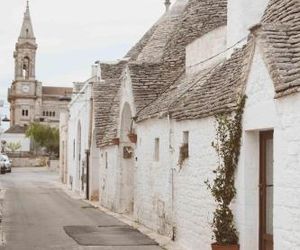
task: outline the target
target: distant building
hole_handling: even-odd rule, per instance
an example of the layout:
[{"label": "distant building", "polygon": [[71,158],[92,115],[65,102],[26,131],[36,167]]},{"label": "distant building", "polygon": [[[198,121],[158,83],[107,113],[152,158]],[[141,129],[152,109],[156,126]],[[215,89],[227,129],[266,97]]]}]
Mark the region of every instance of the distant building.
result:
[{"label": "distant building", "polygon": [[28,3],[24,16],[23,23],[14,54],[15,64],[15,76],[11,86],[8,91],[8,100],[10,104],[10,114],[11,126],[19,125],[22,126],[27,125],[33,122],[40,122],[54,126],[58,126],[60,113],[61,111],[66,109],[68,104],[67,98],[60,102],[62,96],[70,96],[72,93],[72,89],[63,87],[45,87],[36,78],[35,72],[36,64],[36,53],[38,46],[34,34],[30,14],[29,6]]}]

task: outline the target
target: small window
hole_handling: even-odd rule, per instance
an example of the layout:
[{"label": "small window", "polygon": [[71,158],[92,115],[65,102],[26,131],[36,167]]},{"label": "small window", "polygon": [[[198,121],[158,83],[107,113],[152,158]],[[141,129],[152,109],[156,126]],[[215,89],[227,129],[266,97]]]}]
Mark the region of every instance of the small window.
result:
[{"label": "small window", "polygon": [[57,116],[56,115],[55,111],[54,113],[53,111],[53,117]]},{"label": "small window", "polygon": [[49,112],[47,110],[46,115],[47,116],[49,116]]},{"label": "small window", "polygon": [[186,148],[186,156],[188,159],[189,155],[189,133],[188,131],[184,131],[183,134],[183,144]]},{"label": "small window", "polygon": [[45,111],[43,111],[43,116],[45,116]]},{"label": "small window", "polygon": [[29,115],[29,111],[24,109],[22,111],[22,116],[24,117],[28,117]]},{"label": "small window", "polygon": [[159,138],[155,138],[155,142],[154,155],[154,160],[158,162],[160,159],[160,140]]},{"label": "small window", "polygon": [[105,152],[105,168],[108,169],[108,154],[109,153]]},{"label": "small window", "polygon": [[185,160],[189,158],[189,133],[188,131],[184,131],[183,134],[183,138],[182,145],[180,147],[179,156],[179,160],[178,162],[179,166],[182,166]]}]

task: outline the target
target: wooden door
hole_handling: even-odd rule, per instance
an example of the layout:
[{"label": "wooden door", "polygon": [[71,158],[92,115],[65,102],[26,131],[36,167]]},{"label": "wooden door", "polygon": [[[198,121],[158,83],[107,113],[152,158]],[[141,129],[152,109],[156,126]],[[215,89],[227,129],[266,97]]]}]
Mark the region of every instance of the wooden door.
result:
[{"label": "wooden door", "polygon": [[273,250],[273,186],[273,150],[273,131],[269,131],[265,132],[261,132],[260,135],[260,250]]}]

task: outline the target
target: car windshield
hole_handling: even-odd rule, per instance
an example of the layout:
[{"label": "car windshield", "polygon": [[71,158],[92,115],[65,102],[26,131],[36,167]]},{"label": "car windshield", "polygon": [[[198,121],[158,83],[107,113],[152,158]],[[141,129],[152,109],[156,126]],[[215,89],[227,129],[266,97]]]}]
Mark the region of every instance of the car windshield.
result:
[{"label": "car windshield", "polygon": [[8,156],[4,155],[0,155],[0,160],[3,161],[9,161],[9,160]]}]

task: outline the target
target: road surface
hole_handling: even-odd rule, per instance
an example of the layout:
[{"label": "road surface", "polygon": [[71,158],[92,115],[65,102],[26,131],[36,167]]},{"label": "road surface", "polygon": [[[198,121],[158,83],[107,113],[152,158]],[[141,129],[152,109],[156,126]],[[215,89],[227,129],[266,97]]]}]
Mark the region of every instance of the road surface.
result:
[{"label": "road surface", "polygon": [[[131,231],[128,227],[114,218],[103,213],[80,200],[71,198],[58,187],[56,182],[58,178],[56,174],[45,169],[41,168],[14,168],[12,174],[0,175],[0,189],[5,191],[3,210],[3,218],[0,227],[0,249],[7,250],[118,250],[160,250],[160,248],[136,233]],[[66,227],[70,233],[75,235],[71,238],[66,232]],[[98,244],[101,237],[103,237],[104,245]],[[97,246],[91,246],[88,242],[97,242]],[[115,244],[108,245],[111,241]],[[121,241],[120,245],[117,241]]]}]

